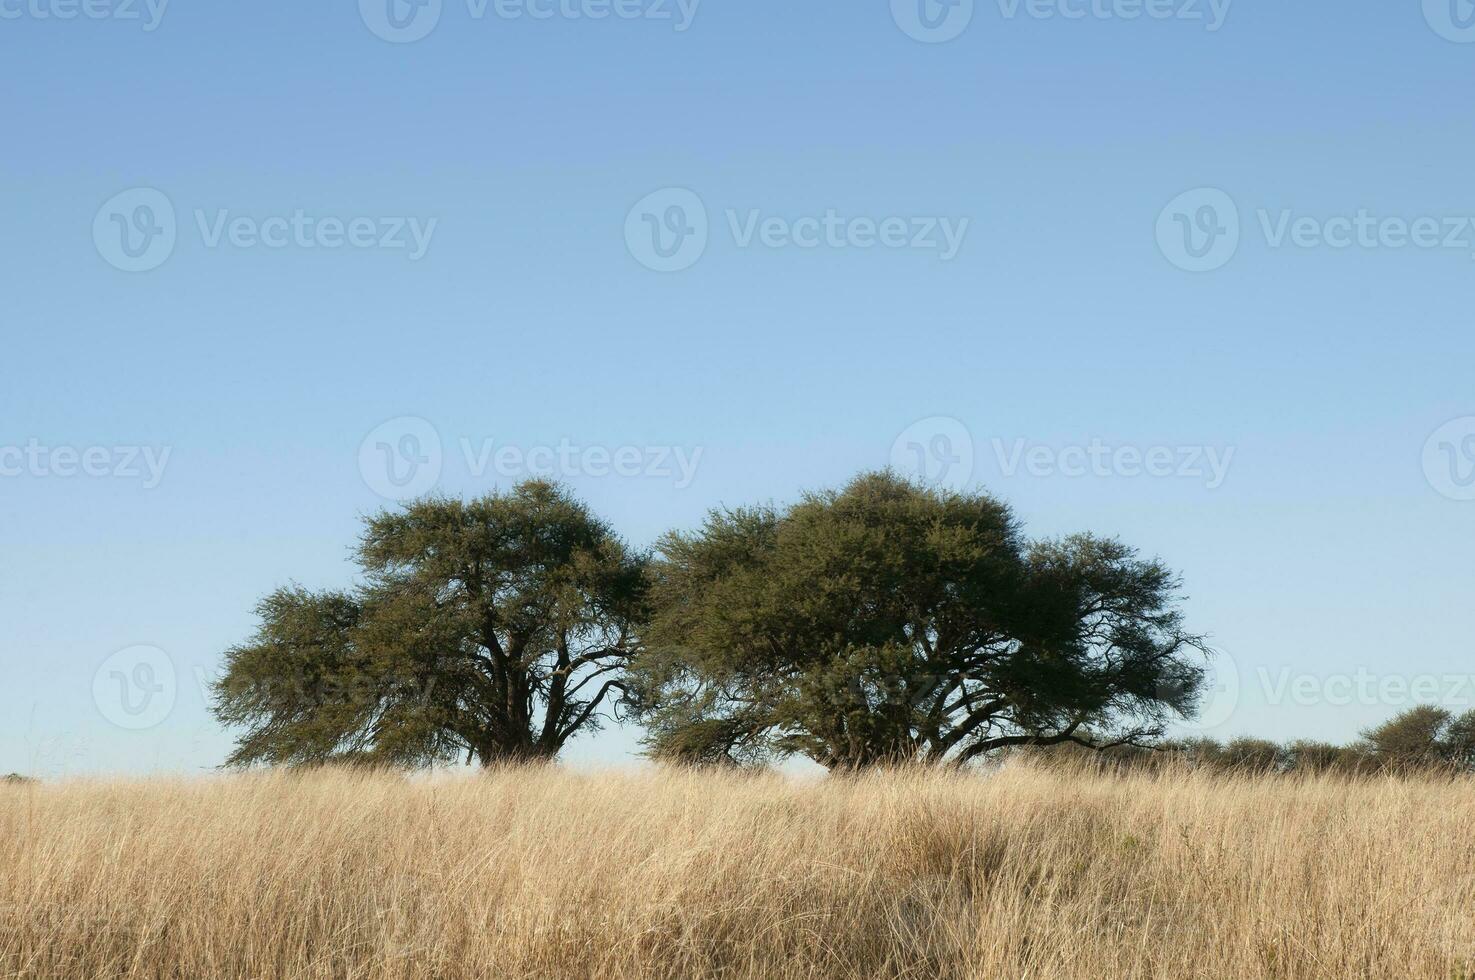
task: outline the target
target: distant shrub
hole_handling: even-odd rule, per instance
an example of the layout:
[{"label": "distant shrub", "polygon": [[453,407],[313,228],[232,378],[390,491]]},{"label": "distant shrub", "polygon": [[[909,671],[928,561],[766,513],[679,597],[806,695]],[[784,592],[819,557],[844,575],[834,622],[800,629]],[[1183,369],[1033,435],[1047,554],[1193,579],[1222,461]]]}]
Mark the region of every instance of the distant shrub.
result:
[{"label": "distant shrub", "polygon": [[1098,751],[1072,744],[1014,750],[1007,756],[1050,768],[1110,773],[1166,771],[1176,767],[1241,774],[1292,773],[1361,776],[1390,772],[1404,774],[1422,772],[1475,773],[1475,709],[1457,716],[1439,707],[1421,706],[1408,710],[1362,734],[1361,740],[1348,746],[1306,739],[1280,744],[1262,738],[1240,737],[1225,743],[1206,737],[1165,740],[1151,746],[1125,745]]},{"label": "distant shrub", "polygon": [[1165,743],[1164,748],[1173,755],[1182,760],[1192,768],[1219,768],[1223,766],[1224,746],[1215,740],[1207,737],[1201,737]]},{"label": "distant shrub", "polygon": [[1441,738],[1442,732],[1452,719],[1449,711],[1433,706],[1420,706],[1408,710],[1362,734],[1368,749],[1385,767],[1399,769],[1425,768],[1441,762],[1445,755]]},{"label": "distant shrub", "polygon": [[1374,771],[1377,767],[1376,761],[1361,746],[1343,746],[1312,740],[1297,740],[1285,747],[1286,766],[1288,770],[1297,772],[1354,774]]},{"label": "distant shrub", "polygon": [[1446,709],[1425,705],[1407,710],[1384,723],[1364,732],[1362,745],[1366,753],[1383,769],[1400,772],[1424,769],[1444,769],[1467,772],[1475,768],[1475,709],[1456,716]]},{"label": "distant shrub", "polygon": [[1247,772],[1267,772],[1276,771],[1282,768],[1283,754],[1280,746],[1268,740],[1248,737],[1240,737],[1230,742],[1224,747],[1218,763],[1225,768]]}]

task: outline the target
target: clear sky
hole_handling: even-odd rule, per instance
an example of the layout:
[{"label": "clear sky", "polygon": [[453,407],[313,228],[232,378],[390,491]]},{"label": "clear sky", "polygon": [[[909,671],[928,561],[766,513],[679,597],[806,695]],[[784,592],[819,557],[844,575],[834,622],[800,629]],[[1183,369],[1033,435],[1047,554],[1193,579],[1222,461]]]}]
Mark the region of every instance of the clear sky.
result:
[{"label": "clear sky", "polygon": [[[252,628],[255,599],[280,585],[346,586],[359,517],[409,489],[471,495],[550,468],[639,545],[722,504],[786,500],[888,462],[1005,496],[1040,536],[1085,529],[1119,536],[1183,571],[1190,623],[1224,649],[1209,733],[1343,739],[1417,701],[1475,704],[1471,553],[1475,543],[1475,224],[1469,4],[1171,0],[846,0],[386,0],[213,4],[184,0],[0,0],[0,509],[0,772],[199,771],[219,764],[230,740],[209,718],[200,682]],[[576,744],[571,760],[607,764],[632,758],[634,735],[614,730]]]}]

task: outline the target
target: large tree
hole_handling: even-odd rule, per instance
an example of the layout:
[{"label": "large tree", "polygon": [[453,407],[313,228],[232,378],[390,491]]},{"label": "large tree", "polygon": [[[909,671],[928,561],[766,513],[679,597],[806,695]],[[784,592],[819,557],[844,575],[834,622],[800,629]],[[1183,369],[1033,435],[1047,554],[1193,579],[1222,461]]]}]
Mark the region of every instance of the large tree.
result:
[{"label": "large tree", "polygon": [[1007,506],[987,495],[961,495],[926,489],[886,472],[861,475],[842,491],[813,494],[787,510],[761,507],[713,512],[697,533],[667,535],[658,545],[645,647],[635,662],[630,703],[649,725],[653,755],[695,761],[751,761],[799,753],[835,770],[896,761],[965,762],[993,750],[1014,746],[1074,743],[1095,747],[1146,743],[1161,736],[1169,719],[1192,711],[1203,674],[1201,640],[1182,628],[1176,575],[1119,543],[1087,535],[1030,543]]},{"label": "large tree", "polygon": [[310,592],[296,587],[279,590],[259,603],[260,628],[252,640],[227,652],[225,673],[215,686],[215,712],[222,722],[245,730],[228,762],[235,765],[319,762],[343,757],[413,765],[460,758],[491,763],[552,758],[573,735],[598,727],[602,710],[616,703],[643,603],[645,557],[633,553],[588,508],[551,483],[534,481],[472,501],[429,499],[369,518],[356,554],[365,578],[353,591]]}]

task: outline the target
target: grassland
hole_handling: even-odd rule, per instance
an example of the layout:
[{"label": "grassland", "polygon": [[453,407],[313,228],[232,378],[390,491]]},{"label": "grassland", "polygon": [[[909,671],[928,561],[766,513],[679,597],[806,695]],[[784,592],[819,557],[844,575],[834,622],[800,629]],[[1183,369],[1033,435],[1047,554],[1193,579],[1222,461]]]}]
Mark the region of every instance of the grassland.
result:
[{"label": "grassland", "polygon": [[1475,958],[1475,786],[1455,779],[1236,777],[1186,773],[1110,777],[1019,766],[989,775],[886,773],[837,780],[683,771],[582,774],[551,768],[425,779],[343,772],[0,786],[0,977],[353,978],[767,978],[1466,977]]}]

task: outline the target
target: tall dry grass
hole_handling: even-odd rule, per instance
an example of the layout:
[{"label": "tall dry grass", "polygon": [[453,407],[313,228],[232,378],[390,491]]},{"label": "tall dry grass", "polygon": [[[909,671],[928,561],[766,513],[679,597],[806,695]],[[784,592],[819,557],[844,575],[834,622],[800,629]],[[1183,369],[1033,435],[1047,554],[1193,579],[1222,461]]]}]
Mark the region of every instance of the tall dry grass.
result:
[{"label": "tall dry grass", "polygon": [[1335,780],[1191,775],[1109,777],[1016,767],[991,776],[897,773],[829,780],[684,772],[583,775],[549,768],[429,781],[343,773],[251,775],[216,779],[0,786],[0,975],[11,977],[299,977],[774,978],[1461,977],[1475,960],[1475,796],[1469,783],[1434,779]]}]

